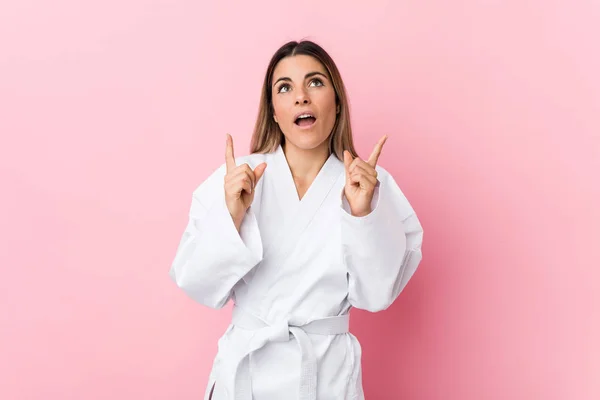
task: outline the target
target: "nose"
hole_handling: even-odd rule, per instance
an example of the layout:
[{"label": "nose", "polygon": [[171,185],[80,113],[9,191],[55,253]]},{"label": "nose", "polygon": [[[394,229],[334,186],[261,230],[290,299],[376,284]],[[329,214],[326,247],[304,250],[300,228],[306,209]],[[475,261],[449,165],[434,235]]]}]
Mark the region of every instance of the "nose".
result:
[{"label": "nose", "polygon": [[296,105],[303,104],[310,104],[310,99],[306,90],[304,89],[298,89],[297,92],[296,101]]}]

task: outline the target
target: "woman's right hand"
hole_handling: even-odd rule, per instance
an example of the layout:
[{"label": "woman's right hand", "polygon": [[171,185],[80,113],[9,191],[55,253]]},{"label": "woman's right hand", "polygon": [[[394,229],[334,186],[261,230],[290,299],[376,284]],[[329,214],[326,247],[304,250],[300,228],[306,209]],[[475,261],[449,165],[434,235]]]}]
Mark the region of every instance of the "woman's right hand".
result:
[{"label": "woman's right hand", "polygon": [[226,174],[224,179],[225,199],[227,207],[236,227],[239,233],[241,224],[247,210],[250,206],[254,198],[254,190],[258,182],[262,176],[267,165],[264,163],[259,164],[253,171],[247,163],[236,167],[234,154],[232,137],[228,133],[226,144]]}]

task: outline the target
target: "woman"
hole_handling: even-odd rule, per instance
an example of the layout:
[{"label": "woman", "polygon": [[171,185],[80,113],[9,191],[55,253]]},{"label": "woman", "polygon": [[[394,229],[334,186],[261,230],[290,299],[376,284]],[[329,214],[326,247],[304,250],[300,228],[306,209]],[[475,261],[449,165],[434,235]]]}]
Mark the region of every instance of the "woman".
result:
[{"label": "woman", "polygon": [[364,399],[361,377],[361,348],[355,336],[348,332],[349,309],[355,307],[373,312],[386,309],[395,300],[415,271],[421,259],[422,228],[411,206],[389,173],[376,164],[386,138],[382,138],[366,162],[358,157],[353,146],[347,97],[338,69],[327,53],[313,41],[288,42],[275,53],[266,71],[259,112],[249,156],[234,158],[233,140],[227,135],[225,163],[194,191],[189,219],[170,272],[172,279],[193,299],[209,307],[221,308],[232,298],[234,303],[232,322],[220,340],[204,399],[267,400]]}]

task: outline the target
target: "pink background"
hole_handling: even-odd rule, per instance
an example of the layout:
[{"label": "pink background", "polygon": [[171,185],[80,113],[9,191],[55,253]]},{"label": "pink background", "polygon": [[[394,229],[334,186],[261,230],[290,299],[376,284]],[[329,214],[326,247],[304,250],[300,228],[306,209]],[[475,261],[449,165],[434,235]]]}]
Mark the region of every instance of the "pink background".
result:
[{"label": "pink background", "polygon": [[342,2],[216,2],[163,0],[51,1],[19,0],[0,4],[0,176],[3,194],[0,198],[0,399],[200,399],[218,341],[230,318],[230,308],[215,311],[194,304],[169,279],[167,273],[186,220],[192,191],[223,159],[226,131],[235,136],[237,155],[246,154],[256,112],[263,74],[271,54],[285,41],[307,37],[321,43],[337,62],[349,90],[357,148],[364,157],[383,133],[390,135],[380,163],[392,172],[417,211],[425,229],[424,261],[411,283],[389,310],[376,315],[354,310],[351,327],[364,346],[364,384],[368,399],[480,400],[531,399],[600,399],[600,297],[599,283],[600,168],[600,5],[593,1],[369,1],[367,6]]}]

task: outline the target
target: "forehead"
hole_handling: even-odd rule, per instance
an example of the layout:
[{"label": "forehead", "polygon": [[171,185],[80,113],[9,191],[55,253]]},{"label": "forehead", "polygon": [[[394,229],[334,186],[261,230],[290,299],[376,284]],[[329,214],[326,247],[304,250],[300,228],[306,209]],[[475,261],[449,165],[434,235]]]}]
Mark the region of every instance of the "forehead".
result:
[{"label": "forehead", "polygon": [[308,73],[317,71],[329,76],[326,69],[321,62],[312,56],[304,55],[287,56],[279,61],[274,70],[273,75],[273,82],[282,77],[288,77],[293,80],[300,79],[300,80],[304,79],[304,75]]}]

